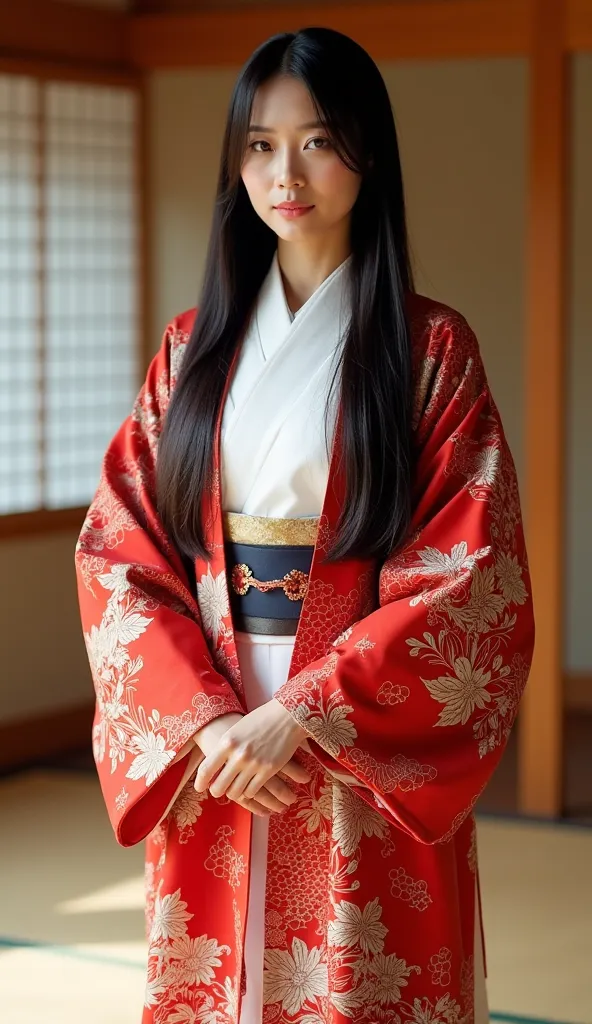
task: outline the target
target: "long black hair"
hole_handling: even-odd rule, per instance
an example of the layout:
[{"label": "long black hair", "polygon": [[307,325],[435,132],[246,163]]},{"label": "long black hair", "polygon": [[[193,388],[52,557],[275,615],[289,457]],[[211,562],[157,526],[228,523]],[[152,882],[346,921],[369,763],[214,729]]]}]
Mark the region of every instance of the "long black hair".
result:
[{"label": "long black hair", "polygon": [[411,349],[404,294],[412,289],[401,166],[394,118],[387,90],[378,68],[364,49],[344,34],[325,28],[309,28],[273,36],[256,50],[240,72],[231,98],[222,151],[215,207],[199,307],[159,440],[156,478],[157,508],[167,531],[185,557],[210,557],[201,514],[203,496],[212,485],[215,426],[232,358],[242,337],[277,246],[277,237],[254,210],[240,175],[256,89],[275,75],[293,76],[306,86],[322,123],[344,164],[362,176],[359,192],[350,217],[352,316],[344,338],[339,370],[343,461],[346,495],[328,561],[349,557],[386,557],[405,536],[410,520],[411,458]]}]

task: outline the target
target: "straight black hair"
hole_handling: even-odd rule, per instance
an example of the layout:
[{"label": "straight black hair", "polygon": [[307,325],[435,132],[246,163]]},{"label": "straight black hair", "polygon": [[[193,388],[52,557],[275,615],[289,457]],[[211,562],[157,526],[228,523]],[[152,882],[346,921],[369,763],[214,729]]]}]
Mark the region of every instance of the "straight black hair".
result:
[{"label": "straight black hair", "polygon": [[412,289],[401,166],[395,125],[388,92],[378,68],[364,49],[344,34],[325,28],[307,28],[271,37],[256,50],[240,72],[231,98],[223,143],[213,221],[198,311],[159,440],[156,474],[157,507],[166,530],[185,557],[210,557],[202,517],[202,498],[212,485],[215,427],[232,358],[241,341],[276,248],[277,236],[254,211],[241,177],[253,102],[258,88],[274,76],[292,76],[306,85],[320,119],[344,164],[362,176],[360,190],[351,214],[351,319],[343,341],[341,358],[333,385],[339,380],[342,434],[341,457],[347,493],[337,525],[337,536],[326,558],[331,561],[351,557],[386,557],[405,537],[411,516],[411,344],[406,312],[406,293]]}]

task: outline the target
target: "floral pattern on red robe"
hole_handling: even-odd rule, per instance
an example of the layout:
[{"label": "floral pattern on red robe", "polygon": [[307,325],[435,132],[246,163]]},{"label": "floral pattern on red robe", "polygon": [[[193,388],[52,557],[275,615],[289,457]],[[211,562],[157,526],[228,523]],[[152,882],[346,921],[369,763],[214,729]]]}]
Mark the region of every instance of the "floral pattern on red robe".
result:
[{"label": "floral pattern on red robe", "polygon": [[[311,752],[300,754],[312,777],[291,809],[271,818],[268,860],[263,1024],[470,1024],[473,1020],[473,952],[477,856],[473,808],[503,752],[529,671],[534,639],[532,604],[515,469],[472,330],[458,313],[419,295],[408,297],[414,364],[414,445],[413,522],[407,541],[381,566],[371,559],[324,563],[345,491],[338,467],[339,424],[309,584],[300,619],[288,682],[275,695],[308,732]],[[143,1024],[238,1024],[249,871],[250,815],[230,801],[195,793],[190,779],[165,814],[184,774],[193,733],[218,715],[245,710],[229,605],[220,502],[220,418],[217,433],[214,486],[204,508],[213,558],[197,561],[191,572],[164,532],[155,505],[154,471],[160,431],[195,315],[192,309],[170,323],[133,408],[107,448],[100,482],[75,549],[82,624],[96,693],[93,747],[102,790],[117,840],[125,847],[146,839],[146,880],[149,957]],[[356,786],[337,781],[335,771],[355,776]]]}]

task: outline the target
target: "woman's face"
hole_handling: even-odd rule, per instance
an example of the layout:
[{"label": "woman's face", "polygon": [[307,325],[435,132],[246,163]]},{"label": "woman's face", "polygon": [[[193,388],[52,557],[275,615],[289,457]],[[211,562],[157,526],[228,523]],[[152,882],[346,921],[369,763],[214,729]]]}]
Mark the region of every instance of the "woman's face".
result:
[{"label": "woman's face", "polygon": [[[278,236],[286,241],[301,240],[313,233],[334,232],[339,226],[348,228],[350,215],[361,185],[361,174],[348,170],[333,147],[325,130],[319,122],[309,92],[301,82],[291,77],[282,76],[271,79],[259,88],[254,101],[247,147],[241,170],[241,176],[255,211]],[[306,208],[301,213],[277,209],[281,203],[296,203]]]}]

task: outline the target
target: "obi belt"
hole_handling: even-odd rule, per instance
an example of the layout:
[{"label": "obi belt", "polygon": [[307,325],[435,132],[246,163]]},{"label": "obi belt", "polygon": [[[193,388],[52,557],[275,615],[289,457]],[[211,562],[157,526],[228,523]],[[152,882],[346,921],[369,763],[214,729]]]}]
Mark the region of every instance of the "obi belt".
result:
[{"label": "obi belt", "polygon": [[242,632],[275,635],[296,635],[303,601],[307,591],[310,571],[318,530],[319,518],[278,519],[233,513],[224,513],[225,554],[229,577],[229,590],[231,611],[234,627]]}]

